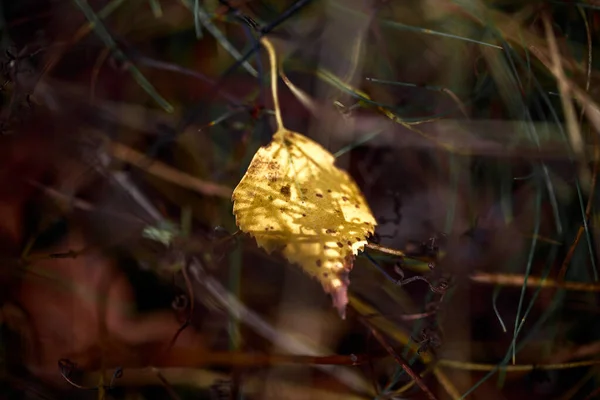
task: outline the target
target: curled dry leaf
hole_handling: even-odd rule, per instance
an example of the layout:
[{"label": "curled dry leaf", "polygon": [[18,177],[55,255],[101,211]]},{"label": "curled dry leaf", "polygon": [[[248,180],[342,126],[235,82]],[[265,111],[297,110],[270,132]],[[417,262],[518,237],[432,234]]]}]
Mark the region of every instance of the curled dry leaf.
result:
[{"label": "curled dry leaf", "polygon": [[308,274],[320,281],[325,291],[332,295],[334,305],[343,319],[348,301],[347,290],[349,283],[348,277],[355,256],[367,243],[366,238],[374,232],[376,221],[359,188],[349,174],[334,165],[334,156],[318,144],[301,134],[280,128],[270,143],[257,151],[246,173],[234,191],[232,198],[234,203],[233,210],[239,228],[255,238],[258,245],[268,252],[279,251],[292,263],[298,264]]}]

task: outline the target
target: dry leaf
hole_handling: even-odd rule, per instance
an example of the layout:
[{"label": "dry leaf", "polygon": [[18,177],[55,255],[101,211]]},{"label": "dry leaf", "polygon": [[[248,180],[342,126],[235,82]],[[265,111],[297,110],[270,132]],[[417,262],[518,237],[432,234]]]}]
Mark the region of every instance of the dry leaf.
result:
[{"label": "dry leaf", "polygon": [[290,262],[300,265],[304,271],[319,280],[326,291],[332,295],[334,304],[343,318],[347,301],[348,274],[352,267],[355,255],[367,244],[366,238],[373,233],[376,222],[359,188],[349,175],[335,166],[333,155],[317,143],[302,135],[282,128],[278,130],[270,144],[257,151],[246,173],[234,191],[232,198],[234,203],[233,209],[239,229],[255,237],[258,245],[268,252],[279,250]]}]

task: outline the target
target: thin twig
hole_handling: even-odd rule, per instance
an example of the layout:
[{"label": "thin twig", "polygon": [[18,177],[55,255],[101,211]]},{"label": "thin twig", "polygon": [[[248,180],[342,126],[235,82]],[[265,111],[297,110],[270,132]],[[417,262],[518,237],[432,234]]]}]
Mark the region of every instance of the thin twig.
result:
[{"label": "thin twig", "polygon": [[[217,381],[224,381],[229,379],[228,375],[207,370],[188,368],[161,368],[160,373],[171,385],[195,388],[209,388]],[[285,394],[291,393],[295,396],[324,400],[339,400],[341,396],[346,400],[365,400],[365,395],[354,395],[350,393],[340,393],[339,388],[333,388],[329,390],[319,389],[298,383],[289,383],[282,380],[278,398],[285,398]],[[117,381],[116,385],[121,387],[138,388],[150,385],[161,385],[161,380],[151,368],[130,368],[124,373],[123,378]],[[264,389],[264,376],[248,376],[242,388],[245,397],[261,398],[260,394]],[[84,375],[85,382],[96,382],[98,375],[98,371]]]},{"label": "thin twig", "polygon": [[231,188],[208,181],[205,181],[178,170],[158,161],[149,158],[144,154],[125,145],[115,142],[111,142],[108,147],[109,153],[116,158],[129,163],[165,180],[179,185],[206,195],[215,196],[230,199],[232,192]]},{"label": "thin twig", "polygon": [[[567,281],[561,282],[548,278],[542,278],[534,276],[529,276],[526,283],[526,287],[557,288],[561,288],[566,290],[590,292],[600,292],[600,283],[594,283]],[[479,272],[474,272],[468,277],[472,281],[478,283],[518,287],[522,287],[525,280],[525,276],[520,274],[502,274]],[[402,257],[403,253],[402,251],[371,243],[369,243],[365,246],[384,253]]]},{"label": "thin twig", "polygon": [[192,284],[187,271],[187,266],[183,265],[181,269],[185,282],[189,298],[188,302],[189,306],[188,314],[184,323],[180,326],[170,342],[168,346],[166,352],[170,351],[173,346],[180,335],[191,323],[194,311],[194,305],[195,301],[193,289]]},{"label": "thin twig", "polygon": [[[193,258],[189,266],[189,272],[195,283],[227,309],[233,316],[250,327],[257,333],[271,342],[293,354],[299,354],[320,356],[321,351],[316,348],[293,337],[287,334],[279,332],[266,321],[243,304],[217,281],[206,273],[203,268],[198,259]],[[353,371],[330,365],[322,365],[317,367],[325,372],[330,374],[342,383],[356,391],[372,395],[372,387]]]},{"label": "thin twig", "polygon": [[571,91],[569,86],[566,82],[566,78],[555,37],[553,33],[552,27],[549,16],[546,14],[542,16],[551,59],[552,61],[552,69],[557,81],[560,94],[560,98],[567,125],[567,130],[573,151],[579,160],[583,160],[585,155],[584,144],[581,132],[577,120],[574,106],[571,97]]},{"label": "thin twig", "polygon": [[368,327],[370,331],[373,336],[398,363],[403,369],[416,383],[426,395],[430,400],[436,400],[435,396],[425,384],[421,378],[414,372],[410,366],[393,348],[387,341],[381,333],[380,333],[368,323],[365,319],[361,317],[361,321]]},{"label": "thin twig", "polygon": [[[584,9],[580,6],[577,7],[580,12],[584,21],[585,29],[586,29],[587,47],[588,52],[587,57],[586,74],[586,78],[585,91],[589,93],[590,86],[591,80],[592,64],[593,56],[593,48],[592,37],[587,15]],[[584,116],[585,111],[582,107],[580,115],[579,122],[580,126]]]},{"label": "thin twig", "polygon": [[437,362],[437,366],[441,366],[456,369],[472,371],[490,371],[498,369],[510,372],[524,372],[536,370],[560,370],[586,367],[600,364],[600,360],[587,360],[569,363],[551,364],[538,364],[516,365],[507,365],[499,367],[498,364],[483,364],[444,359],[442,359]]},{"label": "thin twig", "polygon": [[42,190],[46,195],[63,204],[63,205],[70,206],[86,211],[103,213],[126,221],[143,224],[147,223],[142,219],[133,215],[113,211],[105,209],[98,208],[92,204],[86,201],[61,192],[55,189],[43,185],[36,181],[28,181],[28,183]]},{"label": "thin twig", "polygon": [[560,282],[563,281],[566,275],[567,269],[573,256],[581,238],[585,232],[589,221],[592,209],[597,179],[600,156],[600,151],[597,145],[595,149],[592,177],[588,200],[585,211],[584,220],[582,224],[580,225],[575,238],[567,254],[564,259],[558,274],[557,280]]},{"label": "thin twig", "polygon": [[154,372],[161,383],[166,390],[172,400],[181,400],[181,398],[177,393],[169,382],[160,371],[159,369],[153,367],[152,370]]},{"label": "thin twig", "polygon": [[[571,281],[559,282],[549,278],[542,278],[533,276],[529,276],[526,285],[528,287],[555,288],[561,288],[567,290],[589,292],[600,292],[600,284],[598,283],[575,282]],[[518,274],[496,274],[480,272],[476,272],[469,277],[474,282],[487,284],[508,286],[517,287],[522,287],[526,276]]]}]

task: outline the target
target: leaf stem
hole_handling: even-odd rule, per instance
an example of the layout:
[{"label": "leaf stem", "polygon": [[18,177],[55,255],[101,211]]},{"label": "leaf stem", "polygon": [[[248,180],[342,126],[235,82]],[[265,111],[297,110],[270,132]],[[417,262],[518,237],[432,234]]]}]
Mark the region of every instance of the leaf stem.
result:
[{"label": "leaf stem", "polygon": [[275,114],[277,125],[277,131],[285,130],[282,117],[281,112],[277,88],[278,72],[278,68],[276,54],[274,47],[270,40],[266,37],[261,38],[261,42],[267,51],[269,55],[269,59],[271,70],[271,86],[272,94],[274,105]]}]

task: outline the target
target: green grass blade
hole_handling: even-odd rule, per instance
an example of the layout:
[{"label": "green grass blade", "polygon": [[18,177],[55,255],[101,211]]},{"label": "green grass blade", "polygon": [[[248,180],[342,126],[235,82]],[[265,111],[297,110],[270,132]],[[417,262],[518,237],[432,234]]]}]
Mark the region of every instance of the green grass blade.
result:
[{"label": "green grass blade", "polygon": [[144,76],[139,69],[135,67],[118,47],[116,43],[98,16],[89,5],[86,0],[73,0],[75,3],[81,10],[92,25],[93,23],[93,28],[96,33],[105,44],[113,53],[115,57],[127,65],[127,69],[134,79],[154,100],[158,104],[167,112],[172,113],[174,110],[173,106],[162,97]]},{"label": "green grass blade", "polygon": [[161,18],[163,14],[162,8],[160,3],[159,0],[148,0],[153,14],[156,19]]},{"label": "green grass blade", "polygon": [[[199,21],[206,29],[236,61],[242,60],[242,55],[229,41],[225,36],[213,22],[210,15],[199,2],[196,0],[192,8],[191,0],[182,0],[183,4],[189,9],[193,10],[194,14],[194,19]],[[246,71],[254,77],[258,77],[258,73],[254,67],[247,61],[243,61],[242,65]]]},{"label": "green grass blade", "polygon": [[194,18],[195,30],[197,39],[201,39],[203,37],[202,26],[200,19],[200,5],[199,0],[195,0],[194,5]]}]

